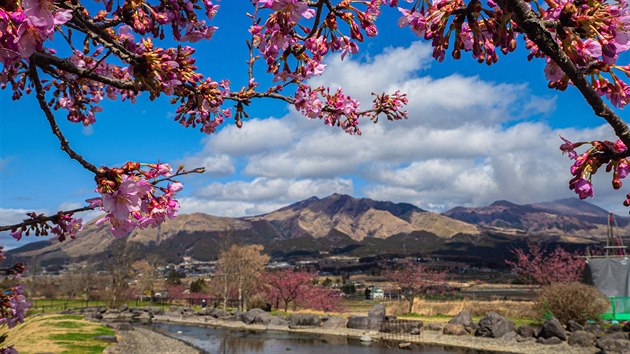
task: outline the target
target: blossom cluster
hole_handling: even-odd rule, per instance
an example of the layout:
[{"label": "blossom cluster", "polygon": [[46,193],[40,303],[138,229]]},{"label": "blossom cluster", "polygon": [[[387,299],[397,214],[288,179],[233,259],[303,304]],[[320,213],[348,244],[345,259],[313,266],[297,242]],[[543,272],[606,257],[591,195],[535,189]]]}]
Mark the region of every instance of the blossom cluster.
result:
[{"label": "blossom cluster", "polygon": [[55,30],[55,26],[62,25],[67,22],[72,18],[72,12],[70,9],[62,8],[58,2],[51,0],[23,0],[20,2],[8,2],[0,8],[0,60],[4,65],[8,65],[22,58],[28,58],[37,50],[42,49],[42,43],[46,40],[52,39]]},{"label": "blossom cluster", "polygon": [[[370,37],[376,36],[378,32],[375,22],[381,12],[380,8],[384,1],[380,0],[372,0],[368,2],[361,2],[367,6],[364,12],[348,1],[342,1],[334,7],[329,3],[320,2],[317,6],[317,10],[310,8],[308,2],[303,0],[258,0],[258,6],[275,11],[267,19],[263,25],[253,25],[250,29],[253,39],[252,43],[259,50],[267,65],[267,72],[274,74],[274,80],[289,81],[293,80],[301,82],[313,76],[319,75],[324,71],[325,65],[321,62],[327,53],[341,51],[342,60],[348,53],[354,54],[358,52],[358,43],[364,40],[363,32]],[[344,22],[348,26],[349,36],[344,34],[339,26],[339,22]],[[304,20],[312,20],[309,27],[299,23]],[[323,15],[325,6],[329,6],[327,14]],[[292,69],[290,58],[296,59]]]},{"label": "blossom cluster", "polygon": [[[627,0],[598,0],[586,2],[570,0],[547,0],[531,8],[577,68],[589,78],[591,84],[600,96],[606,96],[615,107],[622,107],[630,102],[630,86],[620,79],[624,76],[630,77],[630,66],[617,63],[621,53],[630,50],[630,8]],[[408,26],[418,36],[431,41],[434,48],[433,56],[439,61],[444,60],[447,49],[452,48],[452,57],[459,60],[462,51],[471,52],[473,57],[481,63],[493,64],[498,61],[498,51],[507,54],[515,50],[517,43],[516,39],[518,35],[511,10],[499,6],[494,0],[478,1],[449,0],[419,1],[405,0],[414,4],[410,9],[399,7],[402,16],[399,21],[400,28]],[[529,59],[536,57],[546,58],[545,74],[551,88],[563,90],[571,83],[566,74],[558,67],[556,63],[545,55],[531,39],[526,37],[526,47],[530,50]],[[390,6],[396,6],[399,1],[390,1]]]},{"label": "blossom cluster", "polygon": [[[630,161],[625,157],[621,157],[628,149],[620,139],[615,142],[603,141],[579,142],[573,143],[566,139],[561,137],[564,142],[560,147],[563,153],[567,153],[569,158],[575,161],[571,168],[571,173],[573,177],[569,183],[569,188],[575,192],[582,199],[593,196],[594,192],[592,182],[592,175],[596,173],[602,166],[605,166],[605,171],[613,173],[612,183],[613,189],[618,189],[622,187],[622,181],[630,172]],[[582,154],[578,154],[575,149],[584,145],[592,146]],[[630,197],[629,195],[623,205],[630,206]]]},{"label": "blossom cluster", "polygon": [[[183,189],[183,184],[170,179],[175,176],[170,165],[161,163],[155,164],[142,164],[135,162],[129,162],[120,168],[102,168],[103,172],[97,177],[97,191],[102,197],[85,200],[90,206],[105,211],[106,215],[97,221],[97,225],[109,222],[112,234],[117,237],[122,237],[127,235],[136,228],[144,229],[150,226],[154,227],[159,225],[169,218],[176,216],[180,206],[174,195]],[[172,181],[165,187],[156,186],[160,181]],[[182,166],[176,173],[185,173]]]},{"label": "blossom cluster", "polygon": [[34,212],[30,212],[26,214],[30,219],[26,219],[22,225],[10,231],[11,236],[17,240],[20,240],[25,235],[30,236],[32,232],[35,236],[41,236],[56,235],[60,242],[64,241],[67,237],[74,239],[77,233],[82,230],[83,224],[83,220],[80,218],[74,218],[72,212],[60,212],[50,218]]},{"label": "blossom cluster", "polygon": [[[10,328],[11,328],[18,324],[23,322],[26,315],[27,309],[31,306],[31,302],[27,301],[24,295],[24,287],[21,285],[15,285],[7,289],[4,289],[0,294],[0,326],[5,324]],[[15,278],[20,276],[26,269],[23,264],[18,263],[8,270],[4,268],[4,271],[7,275]],[[0,352],[12,353],[16,351],[10,347],[8,348],[0,348]],[[5,259],[4,250],[2,246],[0,246],[0,262]]]}]

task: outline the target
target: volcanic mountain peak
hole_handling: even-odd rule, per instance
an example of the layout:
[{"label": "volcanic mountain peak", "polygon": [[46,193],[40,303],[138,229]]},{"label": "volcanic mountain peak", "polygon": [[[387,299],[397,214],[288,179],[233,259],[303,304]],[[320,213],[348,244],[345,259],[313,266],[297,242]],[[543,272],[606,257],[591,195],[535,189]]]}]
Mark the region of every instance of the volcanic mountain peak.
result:
[{"label": "volcanic mountain peak", "polygon": [[264,220],[268,222],[285,237],[292,237],[296,235],[311,235],[317,237],[325,237],[332,230],[337,230],[348,235],[355,240],[360,240],[371,237],[380,238],[386,238],[392,235],[417,231],[427,231],[442,237],[450,237],[458,233],[473,234],[478,234],[477,227],[468,224],[425,211],[409,203],[398,203],[383,201],[377,201],[367,198],[354,198],[348,195],[335,193],[327,197],[321,198],[310,198],[270,213],[249,218],[244,220]]}]

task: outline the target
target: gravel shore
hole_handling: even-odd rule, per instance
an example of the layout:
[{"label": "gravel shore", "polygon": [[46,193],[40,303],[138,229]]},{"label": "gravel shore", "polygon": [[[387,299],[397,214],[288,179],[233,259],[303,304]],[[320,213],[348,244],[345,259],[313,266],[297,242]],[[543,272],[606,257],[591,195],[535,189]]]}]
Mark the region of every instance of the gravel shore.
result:
[{"label": "gravel shore", "polygon": [[[518,342],[514,339],[496,339],[468,336],[462,336],[444,335],[437,331],[424,330],[421,335],[405,338],[405,341],[420,344],[448,346],[504,353],[535,354],[558,354],[562,353],[573,354],[593,354],[599,351],[595,348],[582,348],[569,346],[566,342],[556,345],[545,345],[532,342]],[[364,335],[368,335],[375,340],[382,339],[382,333],[344,328],[328,329],[317,327],[289,328],[288,326],[281,326],[247,325],[239,321],[226,321],[205,317],[155,316],[154,320],[160,322],[166,322],[247,330],[263,330],[270,329],[291,332],[309,333],[359,338]],[[154,353],[163,353],[157,351]]]},{"label": "gravel shore", "polygon": [[198,354],[203,353],[198,350],[188,345],[183,342],[145,328],[138,327],[130,331],[119,331],[117,334],[118,343],[113,346],[107,348],[104,353],[109,354]]}]

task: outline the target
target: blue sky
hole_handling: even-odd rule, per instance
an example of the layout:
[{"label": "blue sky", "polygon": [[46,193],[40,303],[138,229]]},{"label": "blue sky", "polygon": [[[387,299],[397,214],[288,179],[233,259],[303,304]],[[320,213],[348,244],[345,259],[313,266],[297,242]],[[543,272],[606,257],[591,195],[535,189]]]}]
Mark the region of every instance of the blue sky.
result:
[{"label": "blue sky", "polygon": [[[380,35],[363,43],[359,54],[342,62],[335,56],[328,58],[326,74],[310,82],[343,87],[367,107],[370,92],[391,91],[400,88],[410,94],[409,121],[392,123],[383,120],[377,126],[363,121],[364,136],[348,136],[337,130],[300,116],[283,103],[258,100],[247,110],[251,118],[240,131],[229,120],[217,134],[207,136],[197,130],[183,127],[171,120],[175,107],[164,97],[150,103],[145,95],[137,103],[107,102],[94,125],[88,128],[67,122],[61,113],[57,118],[72,147],[94,165],[120,165],[127,161],[185,163],[191,168],[203,164],[209,171],[206,175],[184,177],[183,212],[200,211],[218,215],[242,216],[266,212],[312,195],[324,196],[336,192],[387,200],[411,202],[425,209],[443,211],[457,205],[480,206],[501,198],[524,204],[574,196],[567,188],[569,160],[560,155],[558,133],[572,139],[613,138],[612,133],[592,112],[575,88],[560,92],[550,90],[543,75],[543,60],[527,61],[521,38],[518,52],[500,58],[499,63],[490,67],[465,57],[457,62],[448,58],[442,64],[432,60],[428,43],[419,40],[408,30],[397,28],[398,10],[387,9],[378,23]],[[36,210],[51,212],[58,209],[79,206],[84,199],[95,196],[93,176],[68,158],[60,149],[32,95],[12,102],[10,90],[0,91],[0,224],[18,221],[23,211]],[[220,27],[212,40],[196,45],[199,70],[216,80],[230,79],[236,91],[247,81],[245,41],[250,20],[243,14],[249,9],[247,2],[223,1],[219,12],[212,24]],[[596,198],[589,201],[611,210],[626,213],[621,204],[627,191],[611,192],[608,176],[600,175],[596,184]],[[260,63],[256,76],[263,84],[269,82]],[[618,111],[622,118],[628,117],[627,111]]]}]

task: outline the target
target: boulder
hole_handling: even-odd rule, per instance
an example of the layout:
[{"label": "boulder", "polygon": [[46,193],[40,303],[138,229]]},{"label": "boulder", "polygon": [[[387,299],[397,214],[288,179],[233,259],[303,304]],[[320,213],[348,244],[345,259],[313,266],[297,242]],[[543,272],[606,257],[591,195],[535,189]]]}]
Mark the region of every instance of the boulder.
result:
[{"label": "boulder", "polygon": [[368,317],[366,316],[349,316],[347,324],[347,328],[356,329],[368,329]]},{"label": "boulder", "polygon": [[411,333],[415,329],[420,331],[423,326],[423,322],[418,320],[399,320],[397,321],[384,321],[380,329],[381,332],[388,333],[392,333],[407,334]]},{"label": "boulder", "polygon": [[266,314],[270,316],[270,315],[263,310],[258,308],[254,308],[247,311],[248,312],[241,313],[240,318],[241,321],[247,324],[250,324],[255,323],[256,318],[261,314]]},{"label": "boulder", "polygon": [[584,327],[580,324],[575,321],[571,320],[569,320],[568,322],[567,320],[566,327],[567,331],[572,332],[574,332],[584,330]]},{"label": "boulder", "polygon": [[446,335],[455,335],[459,336],[464,335],[468,335],[469,333],[463,325],[455,324],[446,324],[443,328],[442,333]]},{"label": "boulder", "polygon": [[450,324],[463,325],[461,326],[467,327],[471,327],[475,324],[474,323],[471,312],[466,310],[463,310],[458,314],[450,320],[447,322]]},{"label": "boulder", "polygon": [[444,324],[440,323],[430,323],[427,325],[427,329],[433,331],[442,331]]},{"label": "boulder", "polygon": [[609,354],[625,354],[630,353],[630,340],[610,338],[607,336],[597,340],[596,347],[601,349],[602,353]]},{"label": "boulder", "polygon": [[120,312],[124,312],[128,310],[129,308],[130,307],[126,304],[124,304],[120,306],[119,309]]},{"label": "boulder", "polygon": [[330,316],[326,321],[322,323],[322,327],[325,328],[346,328],[348,320],[346,318],[335,316]]},{"label": "boulder", "polygon": [[93,314],[92,313],[92,318],[99,320],[102,320],[103,318],[104,317],[102,313],[97,312]]},{"label": "boulder", "polygon": [[364,335],[360,337],[360,341],[363,342],[372,342],[373,340],[370,336],[366,335]]},{"label": "boulder", "polygon": [[568,344],[572,346],[587,347],[593,346],[596,338],[594,334],[583,330],[576,330],[569,336],[568,340]]},{"label": "boulder", "polygon": [[138,318],[137,320],[141,323],[147,325],[152,323],[152,314],[145,312],[143,312]]},{"label": "boulder", "polygon": [[214,309],[210,312],[209,313],[210,315],[215,318],[225,318],[229,316],[229,314],[225,311],[221,309]]},{"label": "boulder", "polygon": [[133,330],[133,326],[129,323],[121,322],[123,323],[108,323],[107,326],[109,326],[111,328],[121,331],[126,331]]},{"label": "boulder", "polygon": [[516,330],[516,333],[520,336],[524,338],[529,338],[534,337],[536,333],[535,329],[531,326],[527,325],[521,325],[523,326],[519,326]]},{"label": "boulder", "polygon": [[538,337],[547,339],[552,337],[556,337],[562,340],[566,340],[567,336],[565,331],[558,319],[554,318],[548,320],[543,324],[539,333]]},{"label": "boulder", "polygon": [[411,343],[407,342],[402,342],[404,343],[399,343],[398,346],[400,349],[411,349]]},{"label": "boulder", "polygon": [[614,339],[618,339],[629,340],[630,339],[627,332],[615,332],[604,336],[602,338]]},{"label": "boulder", "polygon": [[276,316],[271,316],[271,318],[269,322],[268,321],[267,326],[287,326],[289,322],[286,320]]},{"label": "boulder", "polygon": [[386,315],[385,317],[385,321],[392,321],[396,320],[397,317],[393,315]]},{"label": "boulder", "polygon": [[601,326],[597,324],[588,324],[584,326],[584,330],[588,332],[592,333],[597,336],[601,336],[603,331],[602,330]]},{"label": "boulder", "polygon": [[564,341],[557,337],[553,337],[547,338],[540,337],[537,339],[537,343],[548,345],[555,345],[560,344]]},{"label": "boulder", "polygon": [[621,332],[623,331],[623,326],[617,325],[619,324],[615,324],[610,326],[606,329],[606,333],[610,333]]},{"label": "boulder", "polygon": [[116,336],[112,335],[100,335],[92,337],[93,339],[100,340],[108,342],[116,343],[117,341],[117,340]]},{"label": "boulder", "polygon": [[368,313],[368,325],[369,329],[376,330],[380,330],[381,327],[385,319],[385,306],[382,304],[377,304],[372,307]]},{"label": "boulder", "polygon": [[482,337],[499,338],[509,332],[514,331],[515,327],[514,323],[510,321],[504,317],[494,312],[490,312],[483,318],[479,321],[478,326],[474,335]]},{"label": "boulder", "polygon": [[311,314],[293,314],[289,316],[289,326],[302,326],[319,327],[321,324],[321,320],[319,316]]},{"label": "boulder", "polygon": [[421,333],[421,329],[416,327],[417,328],[413,328],[410,332],[411,335],[420,335]]},{"label": "boulder", "polygon": [[98,312],[102,314],[106,312],[107,310],[106,308],[101,306],[102,307],[98,307],[97,312]]}]

